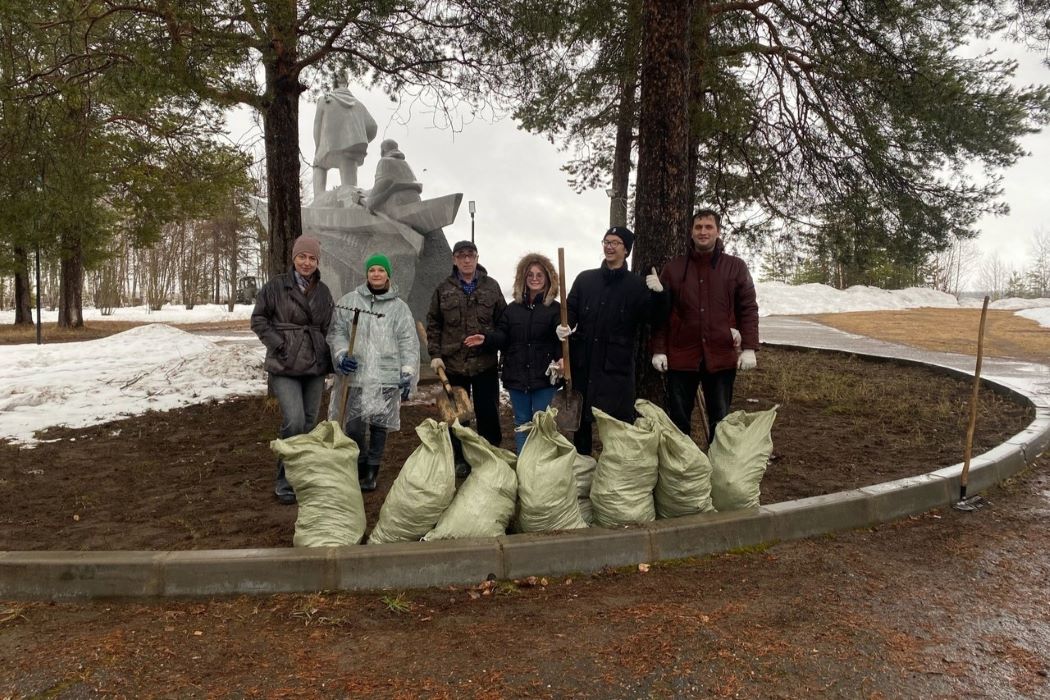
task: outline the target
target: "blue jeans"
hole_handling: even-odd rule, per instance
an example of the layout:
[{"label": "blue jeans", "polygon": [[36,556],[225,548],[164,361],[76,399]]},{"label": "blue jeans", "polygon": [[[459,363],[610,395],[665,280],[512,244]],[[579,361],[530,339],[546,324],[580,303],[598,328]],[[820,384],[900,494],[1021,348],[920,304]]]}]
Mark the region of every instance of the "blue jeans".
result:
[{"label": "blue jeans", "polygon": [[[270,389],[280,405],[282,420],[279,436],[282,439],[309,432],[316,426],[324,384],[325,376],[287,376],[270,374]],[[285,478],[283,461],[279,460],[277,477],[278,489],[283,488],[287,483]]]},{"label": "blue jeans", "polygon": [[[546,410],[558,389],[554,386],[526,391],[508,389],[514,414],[514,422],[516,428],[531,421],[535,412]],[[516,451],[519,455],[527,437],[527,433],[515,432],[515,439]]]}]

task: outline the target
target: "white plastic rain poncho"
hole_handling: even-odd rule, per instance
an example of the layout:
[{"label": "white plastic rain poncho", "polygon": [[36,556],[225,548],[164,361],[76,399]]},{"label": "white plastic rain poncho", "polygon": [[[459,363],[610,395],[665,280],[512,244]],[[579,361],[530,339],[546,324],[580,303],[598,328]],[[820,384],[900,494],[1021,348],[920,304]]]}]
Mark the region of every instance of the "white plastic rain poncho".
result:
[{"label": "white plastic rain poncho", "polygon": [[[352,354],[358,361],[357,371],[350,375],[338,375],[331,394],[329,415],[345,426],[348,419],[362,418],[371,424],[391,430],[400,430],[400,384],[402,374],[411,374],[411,390],[414,391],[418,380],[419,344],[410,310],[406,303],[399,298],[397,286],[391,281],[387,292],[373,294],[366,283],[343,296],[337,303],[327,340],[336,367],[347,353],[353,326],[354,308],[372,312],[358,314],[358,327]],[[347,380],[350,384],[345,415],[340,405]]]}]

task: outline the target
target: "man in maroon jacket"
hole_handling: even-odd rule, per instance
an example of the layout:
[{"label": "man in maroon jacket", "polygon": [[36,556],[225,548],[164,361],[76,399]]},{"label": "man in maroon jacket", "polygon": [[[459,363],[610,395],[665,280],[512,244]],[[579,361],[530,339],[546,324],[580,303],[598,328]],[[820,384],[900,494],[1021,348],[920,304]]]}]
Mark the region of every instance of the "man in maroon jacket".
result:
[{"label": "man in maroon jacket", "polygon": [[666,374],[670,418],[684,433],[689,434],[694,401],[698,386],[702,389],[708,416],[709,437],[713,439],[716,424],[729,412],[737,370],[751,370],[757,365],[755,351],[759,348],[758,315],[755,287],[746,264],[742,259],[725,253],[720,234],[720,215],[712,209],[700,209],[693,216],[687,254],[673,258],[661,269],[660,282],[670,291],[672,307],[669,320],[654,331],[652,364],[655,369]]}]

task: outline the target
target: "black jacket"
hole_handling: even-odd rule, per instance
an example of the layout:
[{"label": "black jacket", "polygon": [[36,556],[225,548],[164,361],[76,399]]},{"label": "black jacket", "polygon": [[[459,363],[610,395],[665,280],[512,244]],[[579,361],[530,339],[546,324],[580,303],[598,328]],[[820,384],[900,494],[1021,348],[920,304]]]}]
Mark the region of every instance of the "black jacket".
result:
[{"label": "black jacket", "polygon": [[555,330],[560,321],[560,305],[556,300],[544,305],[542,298],[538,297],[532,304],[515,301],[506,308],[499,319],[493,332],[486,336],[485,345],[502,351],[502,381],[505,388],[526,391],[549,387],[550,383],[546,371],[551,362],[561,357],[561,344],[557,337]]},{"label": "black jacket", "polygon": [[603,262],[602,268],[583,271],[576,278],[567,299],[569,326],[578,328],[570,338],[570,357],[573,385],[584,397],[583,421],[593,421],[590,408],[597,407],[620,420],[631,422],[635,419],[635,351],[640,329],[646,323],[660,323],[667,314],[668,294],[651,292],[642,278],[623,267],[610,271]]},{"label": "black jacket", "polygon": [[318,279],[307,295],[302,292],[295,281],[293,271],[272,278],[259,292],[251,318],[251,328],[267,348],[264,368],[272,374],[287,376],[315,376],[332,372],[332,362],[326,338],[334,308],[334,302],[328,287]]}]

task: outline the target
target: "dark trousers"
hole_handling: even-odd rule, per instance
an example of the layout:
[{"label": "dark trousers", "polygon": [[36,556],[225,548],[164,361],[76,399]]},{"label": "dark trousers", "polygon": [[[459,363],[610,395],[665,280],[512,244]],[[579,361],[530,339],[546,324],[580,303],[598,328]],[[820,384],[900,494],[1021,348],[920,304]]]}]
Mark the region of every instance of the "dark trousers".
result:
[{"label": "dark trousers", "polygon": [[697,389],[701,389],[705,403],[708,421],[708,439],[713,442],[716,424],[728,414],[731,406],[736,372],[735,368],[714,372],[708,372],[702,368],[698,371],[668,370],[666,377],[668,398],[669,416],[673,423],[686,435],[690,434],[691,420]]},{"label": "dark trousers", "polygon": [[[370,424],[365,417],[356,417],[347,421],[345,428],[345,434],[359,446],[358,469],[359,475],[363,473],[363,469],[367,464],[377,468],[381,465],[387,439],[388,431],[386,427]],[[366,443],[366,434],[369,436]]]},{"label": "dark trousers", "polygon": [[[447,377],[451,385],[464,388],[472,399],[477,425],[477,433],[494,446],[499,446],[502,439],[499,416],[499,383],[497,367],[472,376],[448,373]],[[456,462],[463,461],[461,444],[453,434],[452,441]]]},{"label": "dark trousers", "polygon": [[582,418],[578,429],[573,435],[573,443],[578,454],[583,455],[591,455],[593,448],[593,422]]}]

